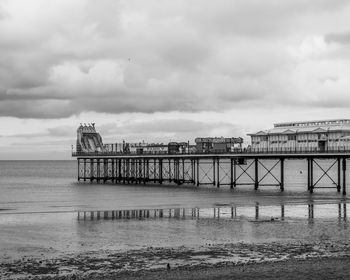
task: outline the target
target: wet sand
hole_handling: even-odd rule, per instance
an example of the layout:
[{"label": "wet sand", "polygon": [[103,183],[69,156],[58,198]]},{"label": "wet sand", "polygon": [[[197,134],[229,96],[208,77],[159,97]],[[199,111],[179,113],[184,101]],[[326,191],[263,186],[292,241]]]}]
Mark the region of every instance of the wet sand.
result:
[{"label": "wet sand", "polygon": [[171,270],[154,271],[120,275],[115,277],[108,277],[103,279],[142,279],[146,280],[159,279],[201,279],[205,280],[220,279],[328,279],[348,279],[350,274],[350,258],[322,258],[324,259],[300,260],[295,260],[267,263],[252,263],[245,265],[238,265],[222,264],[210,267],[189,267]]},{"label": "wet sand", "polygon": [[0,279],[232,279],[233,276],[246,279],[259,279],[264,278],[281,279],[308,279],[312,278],[323,279],[343,279],[350,271],[350,244],[346,242],[338,243],[327,241],[325,242],[303,243],[299,242],[289,243],[272,243],[250,244],[245,243],[233,244],[218,244],[211,246],[203,246],[195,248],[182,247],[174,248],[150,248],[120,252],[107,251],[103,252],[88,252],[81,254],[73,254],[51,259],[43,258],[24,258],[20,260],[0,263]]}]

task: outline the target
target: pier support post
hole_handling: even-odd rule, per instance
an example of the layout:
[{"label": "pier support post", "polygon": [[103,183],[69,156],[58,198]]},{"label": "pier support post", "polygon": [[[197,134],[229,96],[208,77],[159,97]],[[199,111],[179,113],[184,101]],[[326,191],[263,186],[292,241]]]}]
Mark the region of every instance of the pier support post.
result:
[{"label": "pier support post", "polygon": [[147,172],[146,180],[148,183],[149,179],[149,159],[147,159],[146,162],[146,174]]},{"label": "pier support post", "polygon": [[236,167],[237,161],[238,160],[234,159],[234,163],[232,164],[234,164],[233,168],[234,168],[233,172],[234,178],[233,183],[233,187],[236,187],[237,183],[236,180],[237,182],[237,176]]},{"label": "pier support post", "polygon": [[169,182],[173,181],[172,180],[171,173],[171,160],[169,157],[168,161],[168,165],[169,175]]},{"label": "pier support post", "polygon": [[337,158],[337,164],[338,164],[337,168],[338,166],[337,171],[338,172],[337,175],[338,179],[337,186],[337,192],[340,192],[341,188],[341,159],[339,158]]},{"label": "pier support post", "polygon": [[216,179],[215,172],[215,158],[213,158],[213,186],[215,186]]},{"label": "pier support post", "polygon": [[108,179],[108,172],[109,166],[108,159],[104,159],[103,164],[104,166],[103,183],[107,183],[106,182]]},{"label": "pier support post", "polygon": [[78,167],[78,181],[80,181],[80,160],[78,157],[77,161]]},{"label": "pier support post", "polygon": [[343,158],[342,168],[343,170],[343,187],[342,194],[345,195],[346,195],[346,158]]},{"label": "pier support post", "polygon": [[99,182],[101,178],[100,173],[101,173],[100,170],[101,172],[100,167],[100,160],[98,157],[97,162],[97,182]]},{"label": "pier support post", "polygon": [[196,173],[195,169],[196,171],[195,166],[194,159],[191,158],[191,168],[192,176],[191,180],[192,178],[192,182],[195,186],[196,182],[196,178],[195,171]]},{"label": "pier support post", "polygon": [[280,176],[280,189],[283,193],[284,189],[284,158],[281,158],[280,161],[280,173],[281,171]]},{"label": "pier support post", "polygon": [[146,159],[145,158],[142,160],[143,164],[143,184],[147,183],[146,182]]},{"label": "pier support post", "polygon": [[123,175],[122,177],[123,183],[124,185],[126,182],[126,162],[127,160],[126,159],[122,159],[123,165],[123,173],[122,171]]},{"label": "pier support post", "polygon": [[122,159],[118,159],[118,177],[117,175],[118,179],[118,182],[121,182],[122,174]]},{"label": "pier support post", "polygon": [[92,182],[94,178],[94,159],[90,158],[90,182]]},{"label": "pier support post", "polygon": [[197,163],[196,174],[197,180],[196,178],[197,184],[198,187],[200,183],[199,180],[199,167],[200,161],[198,157],[197,159]]},{"label": "pier support post", "polygon": [[185,160],[183,157],[182,162],[182,182],[185,183]]},{"label": "pier support post", "polygon": [[310,158],[307,158],[307,189],[309,192],[310,188],[310,184],[311,186],[310,181]]},{"label": "pier support post", "polygon": [[86,181],[86,158],[84,158],[84,181]]},{"label": "pier support post", "polygon": [[111,181],[114,182],[115,176],[115,159],[112,158],[111,161]]},{"label": "pier support post", "polygon": [[220,166],[220,160],[221,159],[217,158],[217,185],[218,189],[220,186],[220,170],[219,172]]},{"label": "pier support post", "polygon": [[232,157],[230,160],[230,187],[232,190],[233,186],[233,176],[234,178],[233,171],[233,164],[234,160]]},{"label": "pier support post", "polygon": [[159,159],[159,183],[162,184],[163,180],[163,160],[161,159]]},{"label": "pier support post", "polygon": [[310,193],[313,193],[314,186],[313,179],[313,163],[314,159],[312,158],[310,158],[310,185],[309,189]]},{"label": "pier support post", "polygon": [[255,186],[255,190],[257,190],[259,186],[259,182],[258,171],[258,159],[256,158],[254,159],[255,163],[255,180],[254,184]]}]

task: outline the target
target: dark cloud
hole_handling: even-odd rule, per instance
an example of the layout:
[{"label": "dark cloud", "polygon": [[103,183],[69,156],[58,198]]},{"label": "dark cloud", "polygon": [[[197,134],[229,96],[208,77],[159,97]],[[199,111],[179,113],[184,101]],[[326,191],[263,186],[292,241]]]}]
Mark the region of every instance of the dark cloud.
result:
[{"label": "dark cloud", "polygon": [[346,31],[348,32],[338,33],[330,33],[325,36],[325,41],[329,43],[332,42],[343,44],[349,44],[350,42],[350,31]]},{"label": "dark cloud", "polygon": [[[0,86],[0,116],[11,116],[21,118],[63,118],[84,112],[113,113],[139,112],[148,113],[181,111],[185,112],[218,111],[233,109],[253,102],[262,105],[272,100],[282,103],[289,98],[289,86],[295,82],[289,78],[291,69],[287,67],[293,64],[287,50],[290,38],[306,29],[314,33],[315,25],[308,23],[311,18],[320,18],[344,9],[348,1],[319,0],[315,1],[304,0],[288,1],[270,0],[264,1],[246,0],[232,1],[228,0],[212,1],[166,1],[161,4],[155,0],[139,1],[135,0],[125,1],[104,0],[98,3],[92,0],[54,1],[48,5],[45,0],[35,0],[23,7],[24,3],[13,0],[11,4],[0,6]],[[348,43],[349,34],[329,33],[326,37],[326,42]],[[275,73],[282,73],[286,78],[284,84],[279,84]],[[296,101],[303,104],[302,98]]]}]

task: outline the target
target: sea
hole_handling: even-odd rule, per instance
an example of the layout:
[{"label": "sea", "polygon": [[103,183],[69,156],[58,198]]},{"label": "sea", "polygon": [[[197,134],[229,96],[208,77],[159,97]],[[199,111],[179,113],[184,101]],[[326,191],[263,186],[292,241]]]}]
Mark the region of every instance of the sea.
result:
[{"label": "sea", "polygon": [[[74,159],[66,161],[0,161],[0,260],[14,260],[30,256],[42,256],[46,257],[86,252],[97,252],[105,250],[132,250],[150,247],[200,246],[206,244],[245,242],[264,242],[268,240],[307,240],[311,238],[320,238],[326,233],[332,238],[345,239],[349,234],[348,226],[339,228],[339,222],[347,224],[347,209],[349,209],[347,197],[337,192],[333,181],[325,175],[320,180],[313,195],[307,191],[307,183],[306,161],[292,160],[285,162],[285,191],[280,193],[279,186],[261,186],[256,192],[253,185],[240,185],[236,188],[210,186],[178,185],[171,184],[167,185],[124,185],[83,182],[77,182],[77,163]],[[316,181],[331,166],[328,175],[336,181],[337,165],[330,161],[319,161],[315,168],[314,177]],[[161,209],[165,214],[161,217],[153,214],[134,217],[114,218],[110,212],[142,210],[153,211]],[[275,224],[272,228],[266,224],[251,221],[270,221],[271,219],[285,222]],[[264,183],[275,182],[275,178],[270,174],[264,179]],[[265,162],[266,170],[272,167],[275,163]],[[260,176],[264,176],[264,168],[261,167]],[[100,220],[96,218],[98,212],[102,213]],[[89,216],[92,212],[96,213],[93,219]],[[106,211],[109,218],[103,218]],[[279,176],[278,168],[275,177]],[[350,175],[346,174],[347,182]],[[183,213],[178,216],[173,213]],[[310,212],[312,204],[312,216]]]}]

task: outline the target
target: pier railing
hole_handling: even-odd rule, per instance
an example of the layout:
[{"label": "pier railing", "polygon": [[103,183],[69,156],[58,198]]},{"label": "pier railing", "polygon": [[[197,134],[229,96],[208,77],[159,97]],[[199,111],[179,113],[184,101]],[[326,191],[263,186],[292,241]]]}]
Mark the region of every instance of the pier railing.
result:
[{"label": "pier railing", "polygon": [[330,153],[328,154],[340,153],[338,154],[345,153],[350,153],[350,149],[345,148],[331,149],[321,150],[317,148],[302,148],[294,149],[246,149],[231,151],[219,151],[207,152],[195,151],[174,153],[170,153],[166,151],[157,152],[157,151],[150,152],[144,151],[141,153],[124,152],[106,151],[84,152],[72,152],[72,157],[87,156],[138,156],[147,155],[145,156],[152,155],[207,155],[228,154],[237,155],[244,154],[297,154],[320,153],[325,154]]}]

